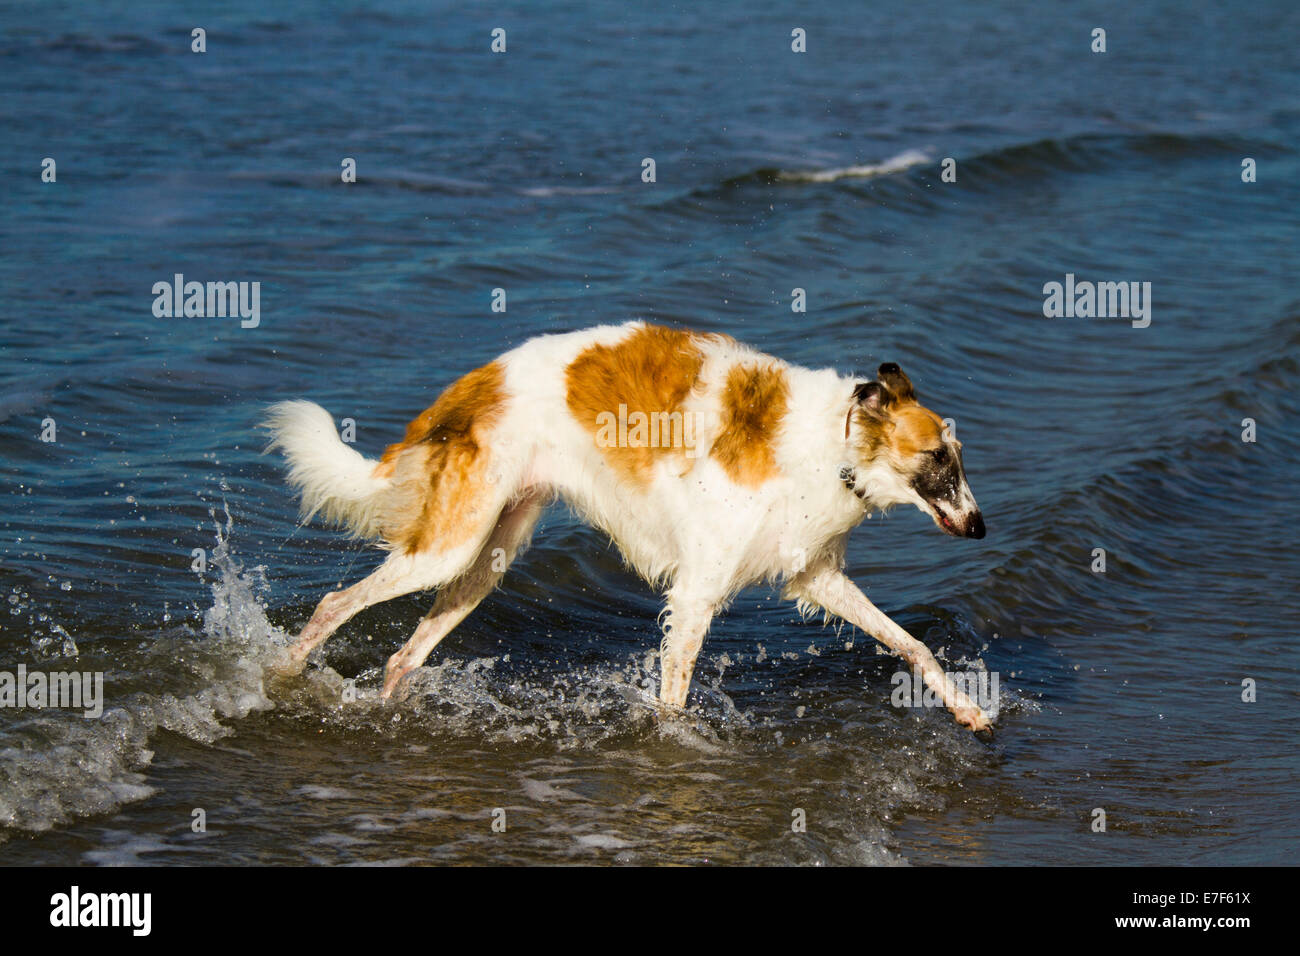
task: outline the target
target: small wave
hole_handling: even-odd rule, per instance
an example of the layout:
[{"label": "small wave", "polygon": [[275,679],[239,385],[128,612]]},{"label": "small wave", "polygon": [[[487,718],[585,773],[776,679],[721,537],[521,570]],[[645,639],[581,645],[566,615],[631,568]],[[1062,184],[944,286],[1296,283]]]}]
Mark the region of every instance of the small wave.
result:
[{"label": "small wave", "polygon": [[921,150],[909,149],[881,162],[855,165],[816,170],[785,170],[774,167],[762,167],[748,173],[726,179],[721,184],[725,187],[734,187],[754,183],[768,184],[781,183],[828,183],[846,179],[862,179],[894,174],[931,161],[931,157]]},{"label": "small wave", "polygon": [[[1128,134],[1090,133],[1011,144],[957,159],[965,183],[998,183],[1010,177],[1094,170],[1146,159],[1160,162],[1221,154],[1272,155],[1284,150],[1278,144],[1223,135],[1147,132]],[[614,183],[583,185],[511,185],[462,179],[420,171],[387,169],[368,173],[357,182],[364,187],[458,196],[511,195],[540,199],[612,195],[625,190]],[[881,161],[825,168],[794,169],[766,166],[724,179],[719,185],[703,185],[689,192],[693,196],[750,185],[826,184],[888,178],[935,162],[933,149],[910,148]],[[293,188],[320,188],[339,184],[337,173],[297,170],[248,170],[230,172],[230,178]]]},{"label": "small wave", "polygon": [[893,174],[931,161],[931,157],[922,151],[913,149],[903,152],[880,163],[872,164],[863,164],[820,170],[798,171],[777,171],[775,181],[825,183],[848,179],[868,178]]},{"label": "small wave", "polygon": [[[1223,155],[1274,155],[1285,149],[1274,143],[1221,135],[1148,132],[1129,134],[1090,133],[1011,144],[964,157],[956,157],[965,183],[996,182],[1020,175],[1092,170],[1144,159],[1165,162],[1181,158]],[[909,149],[881,162],[811,170],[790,170],[766,166],[721,181],[724,189],[748,185],[817,184],[888,177],[934,162],[930,151]]]},{"label": "small wave", "polygon": [[960,167],[972,174],[967,181],[1002,178],[1027,174],[1044,174],[1065,171],[1090,171],[1117,165],[1128,166],[1143,159],[1167,162],[1179,159],[1224,155],[1271,155],[1282,149],[1274,144],[1235,137],[1210,134],[1185,134],[1170,132],[1145,132],[1127,134],[1087,133],[1061,138],[1048,138],[996,148],[958,160]]}]

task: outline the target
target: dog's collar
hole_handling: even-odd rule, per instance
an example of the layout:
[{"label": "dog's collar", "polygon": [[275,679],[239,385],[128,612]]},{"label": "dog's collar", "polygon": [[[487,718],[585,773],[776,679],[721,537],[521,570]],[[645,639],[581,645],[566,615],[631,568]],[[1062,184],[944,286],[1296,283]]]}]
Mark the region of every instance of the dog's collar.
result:
[{"label": "dog's collar", "polygon": [[856,486],[856,471],[851,466],[846,464],[841,467],[839,474],[841,480],[847,489],[854,493],[860,499],[865,501],[865,493],[859,490]]}]

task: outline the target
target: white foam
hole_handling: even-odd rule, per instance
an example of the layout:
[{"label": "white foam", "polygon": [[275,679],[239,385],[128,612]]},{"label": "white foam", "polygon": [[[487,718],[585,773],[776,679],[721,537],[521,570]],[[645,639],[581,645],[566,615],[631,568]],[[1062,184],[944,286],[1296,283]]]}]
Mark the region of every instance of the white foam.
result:
[{"label": "white foam", "polygon": [[824,183],[853,178],[866,178],[897,173],[912,167],[930,162],[931,158],[921,150],[909,149],[880,163],[856,165],[822,170],[798,171],[781,171],[777,177],[782,181],[807,182]]},{"label": "white foam", "polygon": [[348,799],[357,796],[350,791],[335,787],[316,785],[305,785],[295,789],[291,795],[304,797],[308,799],[326,801],[332,801]]},{"label": "white foam", "polygon": [[577,835],[573,838],[581,847],[589,849],[622,850],[635,845],[611,834],[598,834],[589,834]]}]

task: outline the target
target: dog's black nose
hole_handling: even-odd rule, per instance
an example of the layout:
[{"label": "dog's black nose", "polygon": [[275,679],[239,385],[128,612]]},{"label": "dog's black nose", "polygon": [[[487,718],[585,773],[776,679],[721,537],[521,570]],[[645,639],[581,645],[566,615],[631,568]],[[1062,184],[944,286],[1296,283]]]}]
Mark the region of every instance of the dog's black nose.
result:
[{"label": "dog's black nose", "polygon": [[985,526],[981,513],[977,512],[972,519],[968,522],[965,533],[966,537],[977,539],[983,539],[986,533]]}]

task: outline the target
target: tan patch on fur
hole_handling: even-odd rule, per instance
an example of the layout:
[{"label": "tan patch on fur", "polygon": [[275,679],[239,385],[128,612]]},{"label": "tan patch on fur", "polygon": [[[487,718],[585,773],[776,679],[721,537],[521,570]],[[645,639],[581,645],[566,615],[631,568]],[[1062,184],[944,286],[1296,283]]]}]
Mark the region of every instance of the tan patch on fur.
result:
[{"label": "tan patch on fur", "polygon": [[883,422],[859,407],[852,411],[858,425],[856,444],[862,461],[869,460],[885,447],[901,461],[911,457],[922,451],[937,449],[943,442],[943,423],[940,416],[913,400],[891,403],[886,410],[888,416]]},{"label": "tan patch on fur", "polygon": [[773,365],[736,365],[729,370],[722,396],[722,426],[710,453],[737,484],[755,488],[779,474],[775,458],[775,434],[784,418],[788,407],[789,389],[783,370]]},{"label": "tan patch on fur", "polygon": [[465,375],[445,390],[436,401],[408,425],[404,440],[388,447],[373,474],[393,478],[394,504],[384,522],[383,537],[392,546],[412,554],[436,546],[446,548],[462,543],[479,530],[484,516],[476,514],[488,489],[487,472],[491,457],[486,434],[500,418],[505,406],[504,371],[496,361]]},{"label": "tan patch on fur", "polygon": [[943,440],[943,423],[938,415],[914,402],[896,405],[891,411],[892,427],[888,429],[887,439],[895,452],[901,458],[908,458],[924,450],[931,450],[939,447]]},{"label": "tan patch on fur", "polygon": [[[620,404],[625,406],[629,421],[637,411],[647,416],[681,413],[683,403],[697,383],[704,358],[699,347],[701,335],[657,326],[643,326],[612,346],[594,345],[581,352],[566,369],[566,402],[572,416],[597,440],[602,414],[618,416]],[[665,455],[682,456],[684,469],[688,464],[684,447],[661,444],[657,447],[601,447],[602,454],[619,474],[643,487],[649,484],[655,460]]]}]

